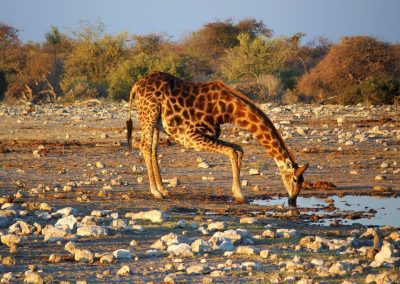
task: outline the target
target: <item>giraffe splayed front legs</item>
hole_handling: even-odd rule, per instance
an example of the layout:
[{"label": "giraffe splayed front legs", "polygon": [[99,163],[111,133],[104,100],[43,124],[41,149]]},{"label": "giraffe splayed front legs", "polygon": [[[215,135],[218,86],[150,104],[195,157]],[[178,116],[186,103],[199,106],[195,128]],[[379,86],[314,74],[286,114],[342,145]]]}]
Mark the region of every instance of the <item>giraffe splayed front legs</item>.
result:
[{"label": "giraffe splayed front legs", "polygon": [[144,158],[148,172],[151,193],[158,199],[170,195],[162,183],[157,160],[157,148],[160,130],[162,130],[173,139],[187,148],[192,148],[198,151],[208,151],[223,154],[230,159],[232,170],[232,191],[236,202],[241,203],[245,202],[245,198],[241,192],[239,180],[243,151],[240,146],[219,139],[221,124],[228,123],[234,124],[252,133],[260,143],[274,159],[281,173],[284,185],[293,203],[300,191],[303,180],[303,173],[308,165],[299,167],[295,162],[279,133],[265,114],[247,97],[222,82],[188,83],[166,73],[156,72],[145,77],[135,84],[131,91],[130,97],[129,118],[127,122],[128,143],[131,143],[132,126],[131,115],[132,100],[136,96],[137,109],[142,131],[140,149]]}]

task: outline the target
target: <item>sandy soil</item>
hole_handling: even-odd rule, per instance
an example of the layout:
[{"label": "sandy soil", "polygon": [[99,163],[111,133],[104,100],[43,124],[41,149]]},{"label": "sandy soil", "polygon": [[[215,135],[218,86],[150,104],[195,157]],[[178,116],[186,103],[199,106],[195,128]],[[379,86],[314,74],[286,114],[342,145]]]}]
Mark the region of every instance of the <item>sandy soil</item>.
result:
[{"label": "sandy soil", "polygon": [[[293,214],[287,214],[288,210],[279,206],[233,205],[230,189],[231,171],[228,158],[214,154],[185,150],[162,135],[159,153],[163,179],[179,178],[179,185],[171,189],[171,199],[155,200],[149,193],[146,171],[132,172],[132,166],[145,167],[137,146],[140,137],[138,120],[134,121],[135,148],[128,154],[125,136],[126,104],[117,104],[105,106],[79,107],[55,105],[49,106],[16,107],[0,106],[0,196],[12,196],[19,190],[27,195],[13,200],[19,204],[29,204],[33,208],[40,202],[46,202],[56,209],[70,206],[79,209],[81,216],[89,215],[92,210],[115,210],[122,217],[125,213],[159,209],[167,212],[168,220],[160,225],[143,222],[144,232],[137,234],[114,230],[105,238],[79,238],[79,246],[97,253],[111,252],[119,248],[129,248],[138,259],[107,264],[84,264],[74,261],[64,249],[65,242],[44,243],[41,235],[28,236],[28,241],[14,253],[9,253],[6,246],[0,244],[0,257],[12,256],[17,260],[15,265],[2,267],[3,272],[14,272],[14,282],[22,281],[23,274],[31,264],[53,282],[85,280],[89,283],[140,283],[147,282],[160,283],[171,272],[177,283],[201,283],[208,274],[190,275],[165,268],[166,264],[174,263],[171,257],[147,257],[144,252],[160,237],[171,232],[180,233],[184,231],[189,236],[202,236],[196,229],[173,227],[181,218],[190,222],[195,219],[201,224],[221,219],[229,224],[228,228],[246,228],[254,235],[260,234],[268,223],[277,228],[295,228],[301,233],[293,238],[256,241],[257,247],[270,249],[278,254],[278,259],[287,260],[298,254],[293,248],[302,236],[311,235],[346,237],[350,235],[350,229],[358,229],[357,225],[330,227],[315,226],[308,223],[313,214],[301,209]],[[305,175],[306,180],[311,182],[324,181],[333,183],[338,188],[329,190],[314,189],[301,191],[301,196],[356,195],[373,195],[398,196],[400,192],[400,114],[394,107],[360,108],[327,107],[317,114],[313,106],[280,107],[262,106],[279,127],[298,163],[311,163]],[[242,145],[245,151],[241,177],[250,183],[242,189],[249,201],[287,195],[273,161],[253,138],[234,126],[227,125],[222,128],[222,138]],[[234,256],[233,262],[256,261],[262,265],[262,270],[230,270],[223,276],[214,279],[214,283],[268,283],[269,275],[279,271],[279,262],[252,256]],[[228,258],[220,254],[207,254],[202,256],[182,259],[186,266],[197,263],[203,258],[210,267],[226,262]],[[124,264],[131,265],[132,273],[129,277],[118,277],[115,272]],[[62,186],[72,182],[78,183],[71,192],[52,190],[57,183]],[[39,222],[31,209],[23,221],[55,224],[55,220]],[[314,275],[316,282],[340,282],[348,277],[340,276],[327,280]],[[249,216],[257,217],[258,222],[254,224],[240,224],[238,219]],[[339,254],[329,254],[318,256],[332,262],[344,258]],[[51,263],[47,260],[52,253],[63,255],[61,263]],[[51,189],[34,195],[31,190],[41,184]],[[199,156],[211,166],[207,169],[199,168],[196,161]],[[356,282],[372,271],[366,268],[361,274],[350,276]],[[355,136],[361,133],[372,136],[360,143]],[[41,145],[45,146],[39,159],[32,154]],[[261,175],[248,175],[251,168],[260,169]],[[305,260],[317,256],[306,252],[300,255]],[[136,240],[139,244],[133,248],[129,246],[130,240]],[[94,165],[99,161],[106,165],[102,170]],[[383,186],[383,191],[375,190],[373,186]],[[383,176],[384,180],[375,181],[377,175]],[[138,183],[138,177],[143,177],[144,183]],[[339,143],[339,135],[343,136],[343,143]],[[345,145],[350,139],[354,145]],[[389,167],[382,167],[382,163],[388,163]],[[0,228],[3,235],[7,228]],[[343,123],[337,120],[345,116]],[[283,280],[287,272],[281,272]],[[373,133],[374,126],[380,129]],[[372,273],[383,272],[379,269]]]}]

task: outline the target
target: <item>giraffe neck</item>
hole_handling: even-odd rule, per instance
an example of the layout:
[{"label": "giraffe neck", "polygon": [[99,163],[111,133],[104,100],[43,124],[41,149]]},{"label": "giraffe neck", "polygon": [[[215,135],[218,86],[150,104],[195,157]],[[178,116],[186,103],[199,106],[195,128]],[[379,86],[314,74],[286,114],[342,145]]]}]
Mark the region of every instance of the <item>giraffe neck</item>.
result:
[{"label": "giraffe neck", "polygon": [[237,104],[236,112],[234,112],[233,123],[238,126],[252,133],[253,135],[266,150],[269,155],[274,159],[280,171],[284,172],[293,167],[294,163],[294,160],[283,139],[278,131],[268,117],[255,105],[251,105],[247,102],[242,101]]}]

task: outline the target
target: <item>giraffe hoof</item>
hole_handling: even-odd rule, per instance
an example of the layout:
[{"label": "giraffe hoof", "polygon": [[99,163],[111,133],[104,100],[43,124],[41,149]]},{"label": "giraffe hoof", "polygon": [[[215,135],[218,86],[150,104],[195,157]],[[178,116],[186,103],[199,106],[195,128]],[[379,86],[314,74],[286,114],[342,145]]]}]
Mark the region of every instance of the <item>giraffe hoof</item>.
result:
[{"label": "giraffe hoof", "polygon": [[162,196],[165,197],[170,197],[171,195],[169,191],[165,190],[161,192]]},{"label": "giraffe hoof", "polygon": [[238,204],[238,205],[242,204],[246,204],[247,203],[246,199],[242,198],[244,199],[235,199],[234,204]]},{"label": "giraffe hoof", "polygon": [[153,197],[157,199],[163,199],[163,197],[160,192],[152,192]]}]

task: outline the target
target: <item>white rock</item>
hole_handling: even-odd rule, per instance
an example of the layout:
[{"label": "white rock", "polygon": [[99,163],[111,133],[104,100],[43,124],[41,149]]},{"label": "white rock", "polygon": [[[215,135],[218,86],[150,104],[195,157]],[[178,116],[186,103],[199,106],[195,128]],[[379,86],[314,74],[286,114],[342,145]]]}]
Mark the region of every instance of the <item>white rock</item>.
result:
[{"label": "white rock", "polygon": [[67,227],[71,230],[73,231],[74,230],[77,228],[77,222],[76,218],[72,215],[68,215],[58,220],[55,225],[57,227]]},{"label": "white rock", "polygon": [[109,253],[106,254],[101,256],[100,259],[100,263],[104,264],[107,263],[113,263],[114,259],[114,258],[113,254]]},{"label": "white rock", "polygon": [[265,259],[266,259],[268,258],[270,254],[270,250],[266,249],[260,251],[260,256]]},{"label": "white rock", "polygon": [[83,250],[77,249],[75,252],[75,260],[79,262],[89,263],[93,263],[94,259],[94,256],[92,252],[88,250]]},{"label": "white rock", "polygon": [[117,271],[117,275],[120,276],[129,276],[131,274],[131,270],[129,266],[128,265],[124,265]]},{"label": "white rock", "polygon": [[257,247],[253,246],[238,246],[235,253],[239,255],[254,255],[259,253],[259,249]]},{"label": "white rock", "polygon": [[193,252],[199,253],[206,252],[210,252],[212,249],[211,245],[208,242],[201,239],[198,239],[192,243],[191,246]]},{"label": "white rock", "polygon": [[29,273],[26,273],[24,280],[24,283],[35,284],[43,284],[44,282],[43,278],[42,277],[39,273],[35,272],[29,271]]},{"label": "white rock", "polygon": [[74,255],[76,252],[77,248],[75,244],[76,243],[70,242],[69,242],[65,244],[64,249],[68,251],[70,254]]},{"label": "white rock", "polygon": [[202,264],[196,264],[198,265],[193,265],[188,267],[186,270],[187,274],[202,274],[206,272],[206,266]]},{"label": "white rock", "polygon": [[339,261],[335,263],[329,268],[329,272],[332,274],[345,275],[349,272],[350,272],[351,268],[351,264],[345,261]]},{"label": "white rock", "polygon": [[43,236],[44,234],[44,241],[50,242],[54,242],[62,240],[69,234],[69,229],[65,228],[57,227],[52,227],[50,228],[44,228],[42,231]]},{"label": "white rock", "polygon": [[277,236],[280,237],[288,238],[293,237],[297,235],[297,231],[294,229],[277,229],[276,232]]},{"label": "white rock", "polygon": [[208,163],[207,165],[207,163],[203,161],[204,162],[200,162],[198,165],[199,168],[203,168],[206,169],[210,167]]},{"label": "white rock", "polygon": [[18,246],[22,243],[22,238],[18,236],[10,234],[5,235],[1,236],[1,243],[2,243],[7,246],[11,248],[15,248]]},{"label": "white rock", "polygon": [[161,237],[161,241],[167,246],[180,244],[181,243],[185,243],[190,244],[190,240],[186,236],[178,235],[174,233],[170,233]]},{"label": "white rock", "polygon": [[133,256],[130,250],[124,249],[118,249],[113,252],[113,256],[117,259],[132,259],[133,257]]},{"label": "white rock", "polygon": [[166,212],[159,210],[149,210],[151,211],[147,211],[136,213],[127,213],[125,216],[126,218],[130,218],[134,220],[149,220],[154,223],[161,223],[167,220],[167,216]]},{"label": "white rock", "polygon": [[221,221],[216,221],[218,222],[213,222],[209,224],[208,225],[207,229],[210,231],[221,231],[226,230],[227,226],[227,224],[226,223]]},{"label": "white rock", "polygon": [[77,235],[83,237],[87,237],[91,236],[96,237],[106,236],[108,235],[108,231],[106,228],[99,226],[95,225],[91,225],[89,226],[83,226],[78,228],[77,231]]},{"label": "white rock", "polygon": [[191,246],[189,244],[183,243],[179,243],[181,244],[173,245],[169,246],[167,250],[169,252],[176,256],[187,257],[193,256],[193,254],[191,250]]},{"label": "white rock", "polygon": [[251,168],[249,171],[249,175],[260,175],[260,170],[259,169]]},{"label": "white rock", "polygon": [[392,244],[387,242],[385,242],[382,246],[380,251],[375,255],[375,259],[374,260],[371,264],[372,267],[379,267],[386,263],[392,264],[395,262],[394,253],[394,248]]},{"label": "white rock", "polygon": [[245,218],[241,218],[240,221],[241,224],[254,224],[256,221],[257,223],[257,219],[253,217],[243,217]]},{"label": "white rock", "polygon": [[96,167],[101,169],[105,167],[105,166],[102,162],[98,161],[95,163],[95,165]]},{"label": "white rock", "polygon": [[70,207],[67,207],[60,209],[55,212],[56,215],[59,216],[64,217],[69,215],[73,215],[75,216],[79,213],[78,209]]}]

